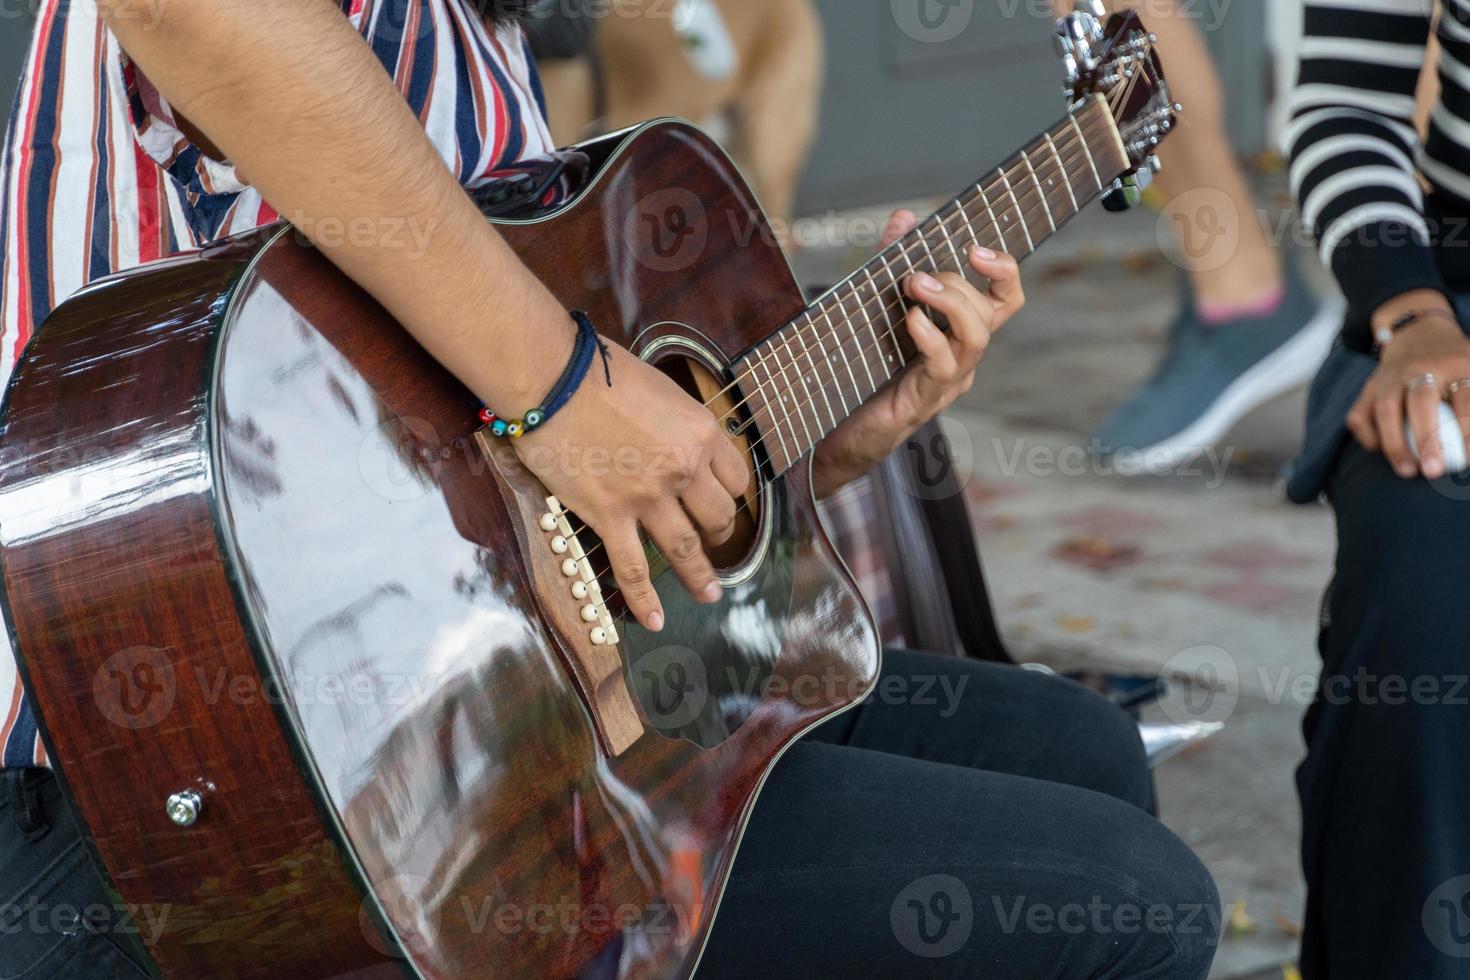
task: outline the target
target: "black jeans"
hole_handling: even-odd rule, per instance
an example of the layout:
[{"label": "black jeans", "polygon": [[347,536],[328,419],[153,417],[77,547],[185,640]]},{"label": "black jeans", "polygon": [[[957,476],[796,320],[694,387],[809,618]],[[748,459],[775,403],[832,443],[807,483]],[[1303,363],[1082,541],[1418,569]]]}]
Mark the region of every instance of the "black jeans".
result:
[{"label": "black jeans", "polygon": [[1132,720],[1105,699],[1068,680],[1016,668],[890,651],[878,689],[863,706],[830,722],[785,754],[757,802],[698,978],[927,977],[1039,980],[1043,978],[1205,978],[1221,926],[1214,882],[1192,852],[1152,817],[1153,791],[1140,737]]},{"label": "black jeans", "polygon": [[87,858],[80,835],[65,808],[53,776],[41,770],[0,771],[0,980],[42,980],[54,977],[81,980],[121,980],[149,976],[141,966],[136,944],[137,929],[159,926],[143,909],[136,917],[113,899]]},{"label": "black jeans", "polygon": [[[823,977],[1106,978],[1192,980],[1206,976],[1220,930],[1219,900],[1213,882],[1193,854],[1151,816],[1153,792],[1140,738],[1131,719],[1104,699],[1070,681],[1014,668],[890,651],[879,688],[865,705],[823,726],[787,753],[765,786],[743,844],[698,978]],[[49,774],[0,775],[27,799],[0,823],[0,874],[13,909],[114,907],[88,863]],[[40,927],[0,936],[0,978],[88,980],[142,975],[122,950],[117,931],[77,929],[64,916],[62,928]]]},{"label": "black jeans", "polygon": [[1304,725],[1309,752],[1297,776],[1304,817],[1303,864],[1309,890],[1301,966],[1306,980],[1399,980],[1470,980],[1470,712],[1470,609],[1466,589],[1470,542],[1470,481],[1400,480],[1381,455],[1368,453],[1354,443],[1340,452],[1327,489],[1336,514],[1339,550],[1320,643],[1323,666],[1321,683]]}]

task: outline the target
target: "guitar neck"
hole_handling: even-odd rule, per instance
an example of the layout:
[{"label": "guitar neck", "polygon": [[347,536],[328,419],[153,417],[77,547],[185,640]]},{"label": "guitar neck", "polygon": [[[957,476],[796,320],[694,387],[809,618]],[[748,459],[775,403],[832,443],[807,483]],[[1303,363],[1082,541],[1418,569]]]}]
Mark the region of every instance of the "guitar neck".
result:
[{"label": "guitar neck", "polygon": [[909,302],[901,285],[916,272],[960,271],[973,277],[964,253],[974,243],[1024,259],[1128,168],[1128,158],[1106,102],[1094,97],[847,278],[786,326],[739,360],[734,373],[748,399],[776,475],[784,473],[913,359],[915,352],[903,321]]}]

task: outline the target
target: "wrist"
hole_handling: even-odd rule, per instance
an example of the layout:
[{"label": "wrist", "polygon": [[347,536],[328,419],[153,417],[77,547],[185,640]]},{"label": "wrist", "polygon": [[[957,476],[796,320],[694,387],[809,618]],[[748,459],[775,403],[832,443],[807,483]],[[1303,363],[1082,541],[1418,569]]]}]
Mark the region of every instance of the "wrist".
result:
[{"label": "wrist", "polygon": [[1437,290],[1417,289],[1400,294],[1378,307],[1371,316],[1370,324],[1376,346],[1381,349],[1386,347],[1398,337],[1409,331],[1417,333],[1449,329],[1460,331],[1458,317],[1447,297]]},{"label": "wrist", "polygon": [[566,408],[591,373],[594,363],[600,361],[602,381],[611,388],[612,382],[609,348],[598,333],[589,316],[581,310],[571,312],[571,318],[577,325],[576,337],[570,357],[556,381],[542,397],[520,415],[496,411],[488,406],[480,412],[481,421],[489,426],[493,435],[518,440],[539,430]]}]

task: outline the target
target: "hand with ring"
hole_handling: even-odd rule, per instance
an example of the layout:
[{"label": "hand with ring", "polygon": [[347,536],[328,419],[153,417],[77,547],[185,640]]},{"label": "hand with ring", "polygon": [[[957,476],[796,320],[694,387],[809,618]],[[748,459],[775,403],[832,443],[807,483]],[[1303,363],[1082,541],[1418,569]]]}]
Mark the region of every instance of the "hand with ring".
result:
[{"label": "hand with ring", "polygon": [[[1433,290],[1418,290],[1403,294],[1385,304],[1373,315],[1374,332],[1381,335],[1388,324],[1402,324],[1392,332],[1392,340],[1381,348],[1380,364],[1348,415],[1346,424],[1354,436],[1368,451],[1383,453],[1398,475],[1407,479],[1421,475],[1434,480],[1446,474],[1445,450],[1441,440],[1439,416],[1441,402],[1449,401],[1460,424],[1462,437],[1470,437],[1470,340],[1460,327],[1445,295]],[[1417,460],[1406,436],[1405,419],[1420,451]],[[1404,323],[1407,313],[1421,310],[1424,315],[1411,317]]]}]

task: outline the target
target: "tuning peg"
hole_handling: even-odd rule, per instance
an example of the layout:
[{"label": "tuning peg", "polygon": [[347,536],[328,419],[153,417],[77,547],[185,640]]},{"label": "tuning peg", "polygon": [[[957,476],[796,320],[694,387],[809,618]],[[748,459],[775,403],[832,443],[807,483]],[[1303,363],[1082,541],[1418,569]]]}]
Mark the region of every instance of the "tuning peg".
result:
[{"label": "tuning peg", "polygon": [[1103,195],[1103,205],[1106,210],[1113,212],[1127,211],[1141,202],[1144,190],[1151,184],[1154,171],[1153,167],[1149,165],[1125,175],[1115,181]]},{"label": "tuning peg", "polygon": [[1075,95],[1075,88],[1080,79],[1080,71],[1076,51],[1076,45],[1071,37],[1059,31],[1054,37],[1054,41],[1057,52],[1062,61],[1064,74],[1062,93],[1070,101]]},{"label": "tuning peg", "polygon": [[1076,0],[1074,8],[1078,13],[1088,14],[1101,21],[1107,14],[1106,8],[1102,0]]}]

